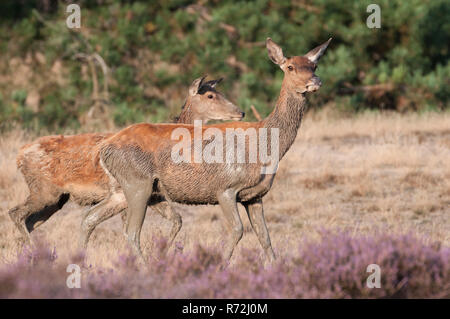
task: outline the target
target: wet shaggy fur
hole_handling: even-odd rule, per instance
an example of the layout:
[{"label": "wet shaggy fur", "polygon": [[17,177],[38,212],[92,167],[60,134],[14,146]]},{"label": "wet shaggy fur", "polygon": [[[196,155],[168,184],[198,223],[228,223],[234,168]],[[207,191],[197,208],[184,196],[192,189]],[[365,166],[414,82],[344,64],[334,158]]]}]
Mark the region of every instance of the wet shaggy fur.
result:
[{"label": "wet shaggy fur", "polygon": [[[98,153],[98,147],[104,139],[114,134],[110,133],[101,134],[93,133],[68,136],[45,136],[32,143],[22,147],[17,157],[17,166],[22,173],[31,193],[25,202],[13,208],[9,212],[10,217],[26,239],[31,240],[29,236],[30,232],[43,223],[62,207],[69,199],[83,206],[91,206],[101,202],[110,196],[110,179],[100,165]],[[211,118],[221,118],[225,119],[242,116],[242,112],[214,89],[219,80],[210,81],[203,83],[203,79],[198,79],[191,85],[190,93],[178,119],[179,123],[192,123],[196,119],[207,121]],[[90,234],[98,223],[124,211],[126,204],[124,198],[120,201],[120,196],[114,196],[113,201],[116,205],[111,204],[104,207],[104,213],[94,216],[90,215],[88,226],[84,221],[82,226],[89,235],[83,237],[87,244]],[[207,93],[217,95],[217,99],[212,101],[202,96],[197,96],[199,91],[203,95]],[[162,206],[158,211],[164,216],[161,210]],[[195,103],[195,107],[191,104]]]},{"label": "wet shaggy fur", "polygon": [[[180,125],[154,124],[137,124],[123,130],[102,143],[100,154],[101,160],[105,168],[121,185],[130,208],[128,214],[126,231],[130,242],[138,255],[142,257],[139,238],[143,220],[145,216],[145,208],[157,185],[169,204],[176,202],[186,204],[220,204],[224,213],[227,226],[232,233],[225,250],[225,260],[230,259],[235,246],[243,236],[243,228],[235,202],[243,203],[253,228],[270,261],[275,258],[263,214],[262,197],[270,190],[275,174],[265,175],[261,174],[262,162],[252,163],[174,163],[171,157],[171,151],[176,142],[170,139],[172,130]],[[282,89],[276,108],[265,121],[254,123],[233,122],[213,126],[221,130],[224,136],[227,128],[256,129],[278,127],[280,134],[279,154],[282,158],[294,141],[304,112],[305,100],[302,94]],[[172,231],[174,235],[169,242],[170,247],[178,231]],[[193,126],[183,126],[191,131],[193,137]],[[202,129],[207,130],[210,126],[206,126]]]},{"label": "wet shaggy fur", "polygon": [[[174,146],[178,142],[171,139],[170,134],[174,128],[179,127],[165,124],[137,124],[123,130],[102,143],[100,155],[105,167],[120,184],[124,184],[130,179],[146,179],[160,181],[172,201],[187,204],[218,204],[216,193],[224,189],[236,188],[238,201],[251,201],[264,195],[270,188],[271,183],[267,182],[273,179],[273,174],[266,176],[261,174],[262,163],[175,163],[171,158],[171,152]],[[271,116],[262,122],[250,123],[233,123],[236,128],[255,128],[257,132],[259,128],[270,128],[275,127],[280,130],[280,158],[285,154],[295,139],[303,114],[305,106],[304,97],[295,93],[280,97],[280,103]],[[203,132],[212,127],[221,129],[223,133],[223,141],[225,141],[225,129],[231,127],[230,123],[211,126],[203,126]],[[184,126],[191,131],[191,138],[194,134],[192,126]],[[222,154],[226,154],[226,142]],[[264,187],[259,184],[265,180]]]},{"label": "wet shaggy fur", "polygon": [[[236,203],[243,202],[252,226],[270,261],[275,258],[263,214],[262,198],[270,189],[275,174],[267,175],[261,174],[263,162],[228,163],[224,160],[220,163],[196,162],[192,160],[188,163],[177,163],[172,159],[171,154],[178,141],[174,141],[171,134],[175,128],[183,128],[189,131],[191,140],[187,142],[191,150],[195,149],[194,134],[199,129],[186,125],[150,124],[139,124],[130,126],[104,141],[101,146],[100,157],[105,169],[119,182],[125,194],[129,207],[127,231],[128,239],[138,255],[142,257],[140,246],[140,233],[145,215],[147,202],[153,193],[155,182],[171,206],[172,202],[187,204],[220,204],[230,233],[225,250],[225,259],[229,260],[235,247],[242,237],[243,229]],[[304,93],[316,91],[322,85],[319,79],[314,73],[316,63],[327,47],[331,39],[302,57],[285,58],[282,49],[268,38],[266,43],[270,59],[281,67],[285,73],[280,94],[274,111],[263,121],[254,123],[238,122],[227,123],[203,127],[203,132],[209,128],[214,128],[222,134],[222,141],[226,141],[226,129],[253,129],[260,135],[259,128],[279,129],[279,160],[283,157],[295,140],[304,113],[305,103]],[[258,151],[262,145],[258,137],[257,142]],[[245,158],[250,158],[248,146]],[[226,142],[222,154],[226,154]]]}]

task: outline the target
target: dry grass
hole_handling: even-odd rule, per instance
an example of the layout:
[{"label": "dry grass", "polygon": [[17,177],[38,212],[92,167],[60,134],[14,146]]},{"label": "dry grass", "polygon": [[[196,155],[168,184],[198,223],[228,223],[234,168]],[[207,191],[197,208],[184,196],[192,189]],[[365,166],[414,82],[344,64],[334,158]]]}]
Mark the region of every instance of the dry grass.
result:
[{"label": "dry grass", "polygon": [[[294,145],[282,161],[272,189],[264,200],[266,217],[276,254],[283,254],[297,247],[305,238],[314,237],[321,228],[341,230],[354,234],[368,233],[411,233],[421,236],[427,241],[439,241],[449,247],[450,241],[450,114],[403,115],[393,114],[377,115],[369,114],[350,119],[332,119],[318,115],[308,114]],[[18,130],[0,137],[0,257],[2,263],[14,260],[20,248],[19,234],[6,214],[8,210],[26,198],[28,191],[23,179],[16,169],[15,156],[19,147],[32,139]],[[176,240],[189,250],[198,242],[207,246],[220,247],[223,229],[220,209],[212,206],[196,207],[178,206],[183,218],[183,228]],[[70,203],[34,232],[34,236],[42,236],[55,247],[60,256],[69,255],[76,252],[79,226],[84,209]],[[122,235],[120,218],[116,216],[103,224],[94,232],[88,252],[88,263],[109,266],[112,259],[128,248]],[[170,223],[149,211],[143,228],[142,243],[146,253],[150,255],[154,246],[151,239],[158,235],[167,236],[170,229]],[[239,258],[245,252],[244,248],[259,247],[256,237],[252,233],[246,216],[241,206],[241,215],[246,231],[233,258]]]}]

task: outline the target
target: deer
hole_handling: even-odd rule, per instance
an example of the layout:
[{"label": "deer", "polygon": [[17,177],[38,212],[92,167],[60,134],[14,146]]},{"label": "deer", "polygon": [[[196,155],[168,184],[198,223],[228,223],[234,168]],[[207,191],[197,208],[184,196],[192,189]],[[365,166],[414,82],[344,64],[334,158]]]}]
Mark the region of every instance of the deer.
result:
[{"label": "deer", "polygon": [[[17,158],[17,165],[24,177],[30,193],[26,201],[9,210],[10,217],[27,243],[32,243],[31,232],[46,221],[55,213],[62,208],[65,203],[70,200],[82,206],[94,207],[105,199],[109,193],[109,179],[98,160],[97,146],[106,138],[111,137],[114,133],[87,133],[75,135],[44,136],[29,144],[24,145],[19,151]],[[205,81],[205,76],[193,81],[189,88],[189,92],[180,114],[176,119],[176,123],[191,123],[195,120],[199,120],[206,124],[209,120],[241,120],[245,114],[222,94],[216,90],[216,86],[223,79]],[[86,214],[82,222],[82,233],[86,235],[80,240],[80,246],[86,247],[91,233],[99,223],[117,214],[126,212],[126,202],[125,198],[114,202],[107,207],[106,214],[98,215]],[[157,212],[174,223],[174,229],[181,228],[181,218],[177,212],[173,211],[166,214],[164,204],[153,206]],[[123,214],[121,219],[126,220]]]},{"label": "deer", "polygon": [[[254,130],[261,137],[261,129],[268,129],[279,133],[278,150],[270,143],[270,152],[277,151],[281,160],[294,142],[301,124],[306,105],[306,94],[318,91],[322,84],[315,72],[319,60],[326,50],[332,38],[313,49],[303,56],[284,57],[282,48],[271,39],[267,37],[266,46],[269,57],[284,73],[284,77],[275,107],[269,116],[259,122],[231,122],[208,125],[199,127],[183,124],[134,124],[122,130],[101,142],[99,152],[101,164],[111,179],[110,199],[114,197],[115,188],[119,184],[128,204],[126,234],[129,244],[141,261],[145,262],[140,245],[140,236],[147,205],[151,206],[158,202],[153,200],[154,194],[162,194],[172,211],[175,203],[194,205],[208,204],[219,205],[222,211],[227,231],[223,255],[225,262],[229,262],[236,246],[243,236],[243,226],[238,210],[237,203],[241,203],[245,209],[252,228],[269,262],[273,262],[275,257],[265,219],[262,199],[270,189],[276,174],[277,162],[274,170],[265,170],[266,163],[260,159],[254,163],[248,160],[251,155],[247,146],[251,145],[249,137],[245,136],[245,162],[241,163],[195,161],[195,156],[186,152],[188,161],[174,161],[173,150],[184,137],[174,138],[174,130],[183,129],[188,132],[185,143],[192,149],[196,148],[195,134],[197,129],[204,133],[209,129],[214,129],[217,134],[214,139],[225,140],[227,130]],[[258,148],[263,147],[262,143],[263,139],[259,138],[255,140]],[[199,149],[206,149],[205,139]],[[271,136],[271,141],[276,139]]]}]

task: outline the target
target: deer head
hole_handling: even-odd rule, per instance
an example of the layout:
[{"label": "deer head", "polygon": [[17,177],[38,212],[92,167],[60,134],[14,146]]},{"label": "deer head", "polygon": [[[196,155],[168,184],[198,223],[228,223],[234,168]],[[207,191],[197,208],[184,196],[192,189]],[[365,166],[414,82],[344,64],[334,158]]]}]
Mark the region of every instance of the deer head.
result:
[{"label": "deer head", "polygon": [[285,75],[283,85],[287,88],[300,94],[317,91],[322,84],[318,76],[317,77],[314,73],[317,67],[317,64],[320,58],[324,53],[332,39],[331,38],[326,42],[310,51],[304,56],[285,57],[282,52],[282,48],[275,43],[272,39],[267,38],[266,45],[270,59],[284,71]]},{"label": "deer head", "polygon": [[215,80],[204,82],[206,76],[194,80],[189,89],[189,96],[186,104],[190,106],[195,118],[198,119],[202,119],[205,123],[209,120],[240,120],[246,115],[238,107],[231,102],[215,89],[216,85],[222,81],[222,78]]}]

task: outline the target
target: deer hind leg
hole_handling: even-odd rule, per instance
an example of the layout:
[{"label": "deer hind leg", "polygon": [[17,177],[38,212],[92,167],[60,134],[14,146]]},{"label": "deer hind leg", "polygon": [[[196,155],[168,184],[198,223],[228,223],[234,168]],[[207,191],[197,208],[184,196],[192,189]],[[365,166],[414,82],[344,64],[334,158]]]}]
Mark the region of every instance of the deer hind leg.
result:
[{"label": "deer hind leg", "polygon": [[231,233],[225,248],[224,255],[225,260],[229,261],[233,253],[234,249],[243,236],[243,226],[239,214],[236,201],[236,192],[230,189],[225,191],[218,194],[218,200],[222,210],[225,216],[226,224]]},{"label": "deer hind leg", "polygon": [[182,220],[181,216],[170,203],[165,202],[161,202],[153,206],[153,207],[159,214],[167,219],[172,222],[172,225],[170,233],[168,242],[165,253],[166,253],[172,245],[177,235],[182,227]]},{"label": "deer hind leg", "polygon": [[88,212],[83,219],[81,225],[81,233],[79,245],[81,249],[86,249],[91,235],[97,225],[110,218],[120,213],[126,209],[127,205],[125,197],[123,193],[115,193],[91,208],[90,208]]},{"label": "deer hind leg", "polygon": [[47,194],[45,198],[30,195],[25,202],[9,210],[8,214],[22,235],[24,239],[29,245],[32,241],[30,233],[35,229],[46,221],[56,212],[62,208],[69,198],[69,194],[62,194]]},{"label": "deer hind leg", "polygon": [[275,260],[275,256],[274,252],[272,248],[270,237],[266,225],[264,217],[262,200],[258,199],[257,201],[250,203],[243,203],[250,221],[252,227],[265,253],[269,260],[269,262],[273,262]]},{"label": "deer hind leg", "polygon": [[182,225],[182,219],[180,214],[176,212],[175,208],[172,201],[169,196],[164,186],[160,180],[158,180],[160,189],[162,194],[164,195],[165,201],[158,202],[152,206],[156,211],[158,213],[163,217],[167,219],[172,222],[172,226],[167,245],[164,252],[166,254],[172,245],[177,235],[181,229]]},{"label": "deer hind leg", "polygon": [[[156,212],[162,217],[172,222],[172,225],[168,241],[164,253],[166,254],[172,245],[177,235],[182,227],[182,219],[180,214],[176,212],[175,208],[173,207],[165,201],[164,201],[153,204],[149,207]],[[127,210],[125,209],[121,211],[121,216],[123,224],[123,231],[126,236],[127,218]]]},{"label": "deer hind leg", "polygon": [[134,251],[141,260],[141,261],[145,261],[140,246],[140,235],[146,212],[148,199],[149,199],[152,193],[153,186],[153,182],[150,178],[146,180],[140,180],[128,181],[123,189],[128,203],[127,221],[126,230],[127,239]]}]

